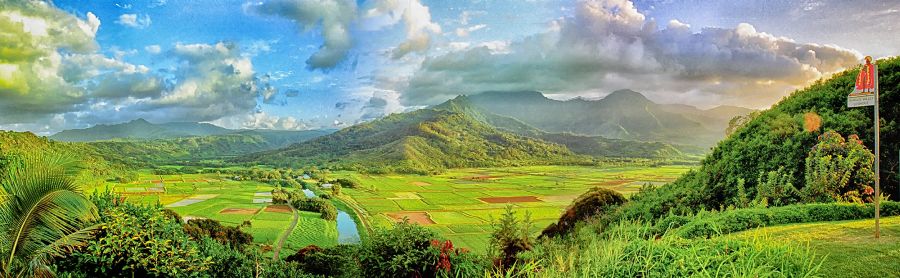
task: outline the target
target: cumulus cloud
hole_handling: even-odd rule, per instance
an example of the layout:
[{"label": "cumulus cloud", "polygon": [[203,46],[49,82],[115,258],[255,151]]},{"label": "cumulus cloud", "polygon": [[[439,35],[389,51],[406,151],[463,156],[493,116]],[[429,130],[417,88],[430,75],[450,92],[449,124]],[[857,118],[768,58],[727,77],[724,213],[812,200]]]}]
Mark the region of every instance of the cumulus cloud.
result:
[{"label": "cumulus cloud", "polygon": [[145,15],[131,14],[121,14],[116,22],[117,23],[126,26],[134,28],[142,29],[148,27],[153,23],[149,15],[143,14]]},{"label": "cumulus cloud", "polygon": [[579,1],[573,16],[554,21],[547,32],[504,45],[481,45],[426,59],[411,78],[402,98],[405,105],[433,104],[460,94],[470,94],[490,90],[538,90],[563,96],[602,95],[621,88],[629,88],[649,94],[652,99],[703,105],[726,102],[756,107],[767,106],[792,90],[808,82],[857,63],[860,56],[857,52],[836,46],[803,43],[759,31],[749,24],[741,24],[733,28],[704,28],[699,32],[692,32],[688,25],[677,21],[672,21],[662,28],[637,10],[630,1],[623,0]]},{"label": "cumulus cloud", "polygon": [[240,115],[231,116],[212,121],[210,123],[224,127],[234,129],[264,129],[287,130],[303,130],[311,128],[307,123],[290,116],[283,117],[274,115],[270,115],[261,111]]},{"label": "cumulus cloud", "polygon": [[426,50],[430,47],[432,34],[438,34],[442,31],[440,25],[432,21],[430,10],[418,0],[379,0],[374,2],[373,7],[365,12],[366,19],[381,18],[387,17],[383,25],[393,25],[402,20],[404,22],[406,33],[406,40],[395,48],[392,52],[392,58],[398,59],[412,52],[421,52]]},{"label": "cumulus cloud", "polygon": [[[211,121],[230,116],[255,113],[259,101],[271,102],[278,91],[264,78],[257,77],[250,59],[241,53],[237,45],[223,42],[212,44],[177,44],[165,53],[158,45],[148,46],[145,50],[159,55],[169,67],[163,70],[154,71],[143,65],[128,63],[121,58],[135,52],[112,49],[113,57],[101,54],[94,39],[100,22],[91,12],[81,18],[68,14],[45,2],[24,2],[12,4],[0,12],[0,33],[4,34],[4,40],[0,41],[0,49],[13,50],[0,52],[0,127],[49,131],[65,127],[82,127],[86,124],[120,122],[140,117],[159,122],[176,121]],[[285,118],[280,120],[271,121],[284,128],[297,128],[296,120]]]},{"label": "cumulus cloud", "polygon": [[352,41],[350,33],[350,25],[356,18],[356,2],[351,0],[276,0],[251,5],[250,9],[265,15],[273,15],[293,20],[304,30],[309,30],[315,27],[320,26],[324,42],[320,47],[306,62],[308,69],[332,69],[345,59],[352,46]]},{"label": "cumulus cloud", "polygon": [[[97,48],[94,38],[100,25],[99,19],[93,13],[87,13],[83,19],[61,11],[44,2],[30,2],[6,2],[4,9],[0,13],[0,34],[4,35],[0,43],[0,67],[0,111],[4,112],[0,120],[0,124],[16,123],[53,113],[63,112],[72,110],[74,105],[84,101],[86,93],[83,89],[67,81],[60,73],[69,57],[73,57],[94,52]],[[66,50],[64,54],[58,50]]]}]

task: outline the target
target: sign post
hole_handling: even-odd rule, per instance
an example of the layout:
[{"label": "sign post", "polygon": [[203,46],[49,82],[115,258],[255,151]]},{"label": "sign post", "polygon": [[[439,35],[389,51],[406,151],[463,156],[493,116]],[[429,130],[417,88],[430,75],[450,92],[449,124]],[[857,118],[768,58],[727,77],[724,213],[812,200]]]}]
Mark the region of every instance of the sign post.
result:
[{"label": "sign post", "polygon": [[879,110],[878,73],[877,64],[872,64],[872,56],[865,56],[865,63],[862,67],[856,81],[856,85],[853,92],[848,97],[848,107],[853,107],[874,106],[875,160],[874,166],[875,178],[875,238],[880,238],[880,175],[880,121]]}]

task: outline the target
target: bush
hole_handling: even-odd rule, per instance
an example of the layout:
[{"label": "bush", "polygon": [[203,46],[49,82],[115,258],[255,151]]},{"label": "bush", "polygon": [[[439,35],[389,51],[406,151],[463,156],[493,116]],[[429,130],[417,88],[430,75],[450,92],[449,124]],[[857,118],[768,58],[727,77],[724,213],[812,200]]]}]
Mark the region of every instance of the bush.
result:
[{"label": "bush", "polygon": [[873,171],[874,154],[866,148],[856,135],[850,135],[846,141],[839,133],[833,131],[829,131],[819,136],[818,143],[813,148],[806,159],[806,185],[803,190],[804,199],[808,202],[825,202],[836,201],[859,202],[870,202],[874,200],[874,190],[870,185],[874,183],[875,175]]},{"label": "bush", "polygon": [[[740,209],[714,213],[700,213],[694,216],[692,220],[674,231],[676,235],[686,238],[711,237],[761,227],[785,224],[828,221],[838,221],[870,218],[874,218],[874,205],[870,204],[842,203],[817,203],[768,208],[754,208]],[[893,216],[900,215],[900,202],[885,201],[881,205],[881,216]],[[677,216],[670,216],[658,222],[654,228],[654,232],[665,231],[665,225],[669,225],[667,221],[677,221],[675,220],[666,220]]]},{"label": "bush", "polygon": [[557,223],[551,225],[542,232],[541,237],[552,237],[562,235],[571,231],[575,226],[578,221],[582,221],[608,212],[613,208],[618,206],[626,202],[625,197],[619,193],[606,188],[596,187],[578,197],[566,210],[560,218]]},{"label": "bush", "polygon": [[211,219],[191,219],[183,226],[186,233],[196,240],[200,240],[207,236],[221,243],[238,250],[243,250],[246,245],[252,243],[253,239],[252,235],[242,231],[240,226],[224,226],[219,223],[221,222]]},{"label": "bush", "polygon": [[307,273],[332,277],[350,277],[357,276],[355,272],[358,268],[354,265],[355,261],[356,246],[346,245],[341,245],[325,249],[319,247],[314,245],[310,245],[299,250],[285,259],[288,262],[296,262],[300,269]]},{"label": "bush", "polygon": [[469,254],[464,250],[454,248],[452,242],[435,240],[435,234],[428,229],[403,221],[390,230],[377,230],[372,234],[370,239],[361,245],[357,256],[361,273],[360,277],[441,277],[451,275],[459,277],[470,277],[483,275],[484,264],[476,257]]},{"label": "bush", "polygon": [[142,206],[111,201],[97,204],[97,206],[115,204],[110,207],[104,207],[101,219],[102,225],[93,240],[88,241],[86,245],[74,251],[58,264],[62,270],[83,273],[90,277],[157,276],[191,276],[208,270],[212,262],[209,258],[203,258],[200,254],[198,247],[182,229],[180,223],[174,221],[157,206]]}]

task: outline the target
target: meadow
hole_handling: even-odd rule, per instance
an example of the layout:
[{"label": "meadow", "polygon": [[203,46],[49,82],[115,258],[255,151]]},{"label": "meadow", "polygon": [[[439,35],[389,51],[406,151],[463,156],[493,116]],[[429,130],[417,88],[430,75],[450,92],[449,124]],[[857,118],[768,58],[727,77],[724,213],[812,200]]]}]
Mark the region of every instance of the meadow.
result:
[{"label": "meadow", "polygon": [[748,239],[758,238],[766,241],[789,242],[797,243],[807,246],[822,258],[821,274],[826,277],[884,277],[888,273],[900,274],[900,216],[881,218],[881,238],[875,240],[872,235],[873,219],[808,223],[783,225],[756,229],[737,233],[726,236],[727,238]]},{"label": "meadow", "polygon": [[578,196],[590,188],[601,187],[612,189],[627,196],[636,193],[645,185],[658,186],[673,180],[692,167],[686,166],[636,167],[536,166],[518,167],[457,169],[431,176],[409,175],[369,175],[346,171],[333,173],[334,176],[354,179],[360,183],[359,188],[342,190],[350,200],[364,210],[361,217],[375,227],[388,227],[404,219],[425,226],[457,245],[476,250],[487,250],[492,221],[502,214],[506,206],[512,206],[520,217],[529,214],[533,222],[532,232],[536,233],[558,219],[563,210]]}]

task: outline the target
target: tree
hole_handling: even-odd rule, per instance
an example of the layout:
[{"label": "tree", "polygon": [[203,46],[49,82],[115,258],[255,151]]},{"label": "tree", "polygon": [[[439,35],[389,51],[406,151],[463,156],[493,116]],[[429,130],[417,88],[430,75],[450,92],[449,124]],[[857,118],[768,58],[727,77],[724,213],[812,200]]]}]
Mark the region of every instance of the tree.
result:
[{"label": "tree", "polygon": [[494,227],[490,242],[492,249],[498,251],[497,263],[502,269],[514,265],[517,261],[517,255],[523,251],[531,250],[532,246],[532,241],[530,235],[530,229],[532,224],[530,213],[526,212],[524,219],[520,221],[517,217],[509,204],[498,222],[492,223]]},{"label": "tree", "polygon": [[874,183],[874,173],[873,168],[874,154],[866,148],[856,135],[851,135],[845,140],[838,132],[828,131],[818,137],[819,143],[814,146],[806,159],[806,171],[805,175],[806,185],[803,190],[804,199],[808,202],[822,202],[837,201],[868,202],[873,201],[873,190],[870,185]]},{"label": "tree", "polygon": [[90,233],[94,227],[84,228],[90,223],[98,218],[97,208],[81,194],[81,189],[72,178],[77,172],[78,168],[74,160],[65,155],[55,154],[29,154],[9,162],[0,174],[0,232],[0,258],[2,262],[1,276],[53,276],[48,266],[52,257],[60,256],[74,246],[83,244],[90,239]]}]

